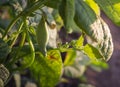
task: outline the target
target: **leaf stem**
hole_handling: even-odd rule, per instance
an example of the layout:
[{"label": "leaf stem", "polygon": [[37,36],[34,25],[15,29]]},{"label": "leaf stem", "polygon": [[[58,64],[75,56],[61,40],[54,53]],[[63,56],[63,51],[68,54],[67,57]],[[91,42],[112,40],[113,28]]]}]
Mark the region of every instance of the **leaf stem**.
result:
[{"label": "leaf stem", "polygon": [[9,25],[7,29],[5,31],[2,37],[3,41],[4,40],[7,34],[10,30],[15,24],[19,19],[21,17],[20,13]]},{"label": "leaf stem", "polygon": [[[29,64],[21,66],[22,67],[18,67],[12,70],[13,72],[14,70],[14,72],[18,70],[19,71],[20,71],[28,67],[34,62],[35,56],[34,47],[32,42],[28,31],[30,31],[27,29],[29,29],[27,24],[26,17],[24,20],[24,24],[25,28],[24,31],[26,34],[26,39],[28,42],[30,47],[31,55],[32,53],[31,57],[32,58],[30,63],[29,61]],[[18,57],[17,60],[19,59]],[[14,60],[14,62],[15,62],[15,61]]]},{"label": "leaf stem", "polygon": [[39,8],[41,8],[44,4],[44,3],[48,1],[49,0],[46,0],[42,1],[37,1],[34,5],[33,3],[33,7],[32,5],[31,7],[26,9],[19,14],[9,25],[7,29],[6,28],[4,35],[3,33],[2,39],[4,40],[7,34],[12,28],[18,20],[22,17],[28,16],[33,12]]},{"label": "leaf stem", "polygon": [[11,65],[15,63],[17,59],[18,61],[18,58],[17,58],[21,49],[23,46],[25,41],[26,35],[26,34],[23,30],[22,35],[22,37],[20,42],[19,47],[16,51],[16,52],[11,61],[8,61],[10,62],[5,65],[9,68],[9,65]]},{"label": "leaf stem", "polygon": [[11,49],[15,43],[15,42],[19,35],[24,23],[22,22],[20,25],[20,26],[17,32],[18,32],[13,41],[11,42],[10,47]]}]

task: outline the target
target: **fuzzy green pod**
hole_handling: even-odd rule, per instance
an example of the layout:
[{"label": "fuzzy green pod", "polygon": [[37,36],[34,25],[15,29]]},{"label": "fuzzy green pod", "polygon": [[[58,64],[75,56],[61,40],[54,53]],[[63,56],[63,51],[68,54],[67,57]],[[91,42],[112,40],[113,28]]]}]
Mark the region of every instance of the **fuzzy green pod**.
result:
[{"label": "fuzzy green pod", "polygon": [[24,47],[22,47],[19,57],[20,56],[24,55],[23,56],[22,66],[19,68],[23,69],[31,66],[34,61],[35,57],[35,50],[32,42],[30,36],[28,32],[26,32],[27,34],[27,39],[29,44],[27,49]]},{"label": "fuzzy green pod", "polygon": [[37,27],[36,32],[37,43],[38,43],[40,51],[43,55],[46,55],[46,48],[48,41],[49,36],[48,33],[48,28],[45,26],[47,26],[45,20],[44,16],[43,15]]}]

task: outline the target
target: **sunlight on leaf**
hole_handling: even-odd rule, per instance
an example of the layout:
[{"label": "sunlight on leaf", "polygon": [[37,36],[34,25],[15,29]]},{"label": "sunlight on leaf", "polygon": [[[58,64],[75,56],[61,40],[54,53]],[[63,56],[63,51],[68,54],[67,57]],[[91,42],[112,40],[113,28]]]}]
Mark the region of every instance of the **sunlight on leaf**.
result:
[{"label": "sunlight on leaf", "polygon": [[109,67],[109,66],[106,62],[102,61],[98,61],[100,60],[96,61],[91,61],[90,67],[98,72],[100,72],[104,69],[108,69]]},{"label": "sunlight on leaf", "polygon": [[96,2],[105,13],[116,25],[120,26],[120,0],[95,0]]},{"label": "sunlight on leaf", "polygon": [[98,50],[98,49],[89,44],[85,45],[85,47],[83,49],[86,55],[92,60],[100,59],[103,58],[103,57]]},{"label": "sunlight on leaf", "polygon": [[89,60],[87,56],[81,52],[79,51],[76,52],[76,57],[72,59],[72,64],[68,66],[65,66],[64,69],[64,75],[66,75],[68,77],[74,78],[78,78],[82,76],[85,71],[86,67],[86,66],[89,62]]},{"label": "sunlight on leaf", "polygon": [[80,48],[83,46],[84,40],[84,38],[82,34],[79,39],[76,41],[75,46],[75,47],[79,49]]},{"label": "sunlight on leaf", "polygon": [[93,1],[95,0],[84,0],[93,10],[97,15],[100,15],[100,9],[98,5]]},{"label": "sunlight on leaf", "polygon": [[36,54],[36,58],[33,64],[30,68],[31,71],[33,76],[34,76],[35,80],[36,78],[39,86],[40,84],[40,87],[53,87],[57,84],[60,79],[62,72],[62,62],[61,57],[59,51],[55,50],[50,50],[52,51],[48,51],[47,56],[45,57],[41,54],[39,52],[37,56]]},{"label": "sunlight on leaf", "polygon": [[35,52],[31,51],[31,49],[29,45],[25,45],[27,46],[23,46],[19,53],[17,54],[16,50],[20,48],[14,48],[12,53],[11,56],[13,55],[17,55],[17,57],[21,62],[22,66],[19,68],[23,69],[22,68],[24,69],[30,67],[31,65],[34,61],[35,56]]},{"label": "sunlight on leaf", "polygon": [[72,65],[73,64],[76,57],[76,51],[74,50],[70,50],[66,52],[68,53],[67,54],[65,58],[64,65],[65,66]]}]

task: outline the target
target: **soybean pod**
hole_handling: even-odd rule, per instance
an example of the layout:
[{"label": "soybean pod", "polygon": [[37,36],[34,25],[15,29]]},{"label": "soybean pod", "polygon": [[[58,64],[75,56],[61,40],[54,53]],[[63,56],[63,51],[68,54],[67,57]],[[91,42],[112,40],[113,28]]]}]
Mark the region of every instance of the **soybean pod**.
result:
[{"label": "soybean pod", "polygon": [[48,34],[48,30],[46,26],[47,26],[45,20],[44,16],[43,15],[37,27],[36,31],[36,35],[37,43],[38,43],[40,52],[45,56],[46,54],[46,48],[48,41],[49,35]]}]

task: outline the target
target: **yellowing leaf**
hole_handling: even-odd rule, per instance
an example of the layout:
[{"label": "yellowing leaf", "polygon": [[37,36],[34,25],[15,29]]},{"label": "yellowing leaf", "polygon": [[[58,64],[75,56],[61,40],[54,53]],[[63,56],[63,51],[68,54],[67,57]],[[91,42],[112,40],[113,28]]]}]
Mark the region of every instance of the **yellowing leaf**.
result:
[{"label": "yellowing leaf", "polygon": [[91,44],[95,47],[99,49],[98,50],[102,53],[103,57],[104,55],[103,59],[105,60],[109,60],[113,52],[113,48],[112,37],[110,32],[109,27],[100,17],[96,15],[93,11],[84,1],[80,0],[76,0],[75,5],[76,3],[75,7],[76,5],[75,21],[76,23],[83,31],[84,32],[88,35],[88,38],[89,36],[91,40],[87,39],[87,42]]},{"label": "yellowing leaf", "polygon": [[79,48],[78,49],[82,47],[84,42],[84,38],[82,34],[78,40],[77,39],[75,46],[77,47],[75,48]]},{"label": "yellowing leaf", "polygon": [[60,78],[62,73],[62,62],[61,57],[59,51],[55,50],[50,50],[52,51],[48,51],[47,55],[45,58],[40,52],[37,56],[36,54],[36,58],[33,64],[30,68],[30,69],[32,73],[32,74],[37,81],[37,82],[39,86],[40,87],[54,87],[56,85]]},{"label": "yellowing leaf", "polygon": [[120,0],[95,0],[96,2],[105,13],[116,25],[120,26]]},{"label": "yellowing leaf", "polygon": [[64,66],[68,66],[73,64],[75,60],[76,56],[76,51],[74,50],[71,50],[67,51],[67,54],[65,58],[64,65]]},{"label": "yellowing leaf", "polygon": [[94,11],[97,15],[100,15],[100,9],[98,5],[93,1],[95,0],[84,0]]},{"label": "yellowing leaf", "polygon": [[85,53],[91,60],[102,59],[103,57],[99,51],[99,50],[92,46],[93,45],[88,44],[86,45],[85,45],[84,49],[83,49]]}]

